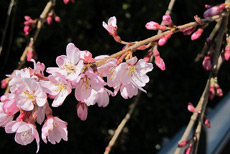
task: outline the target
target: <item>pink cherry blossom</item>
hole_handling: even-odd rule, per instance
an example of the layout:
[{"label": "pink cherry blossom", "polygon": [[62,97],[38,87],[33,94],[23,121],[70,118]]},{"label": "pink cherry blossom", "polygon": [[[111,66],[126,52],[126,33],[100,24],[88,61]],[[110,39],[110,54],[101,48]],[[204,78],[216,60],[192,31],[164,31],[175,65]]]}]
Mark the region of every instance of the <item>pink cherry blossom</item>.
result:
[{"label": "pink cherry blossom", "polygon": [[12,100],[9,100],[5,102],[4,103],[3,108],[4,112],[8,115],[13,115],[19,111],[18,106],[17,108],[17,103],[15,99],[10,99]]},{"label": "pink cherry blossom", "polygon": [[25,145],[29,144],[35,139],[36,139],[37,147],[37,152],[39,151],[40,141],[39,135],[37,131],[35,126],[32,124],[27,123],[22,121],[10,121],[5,127],[6,134],[7,133],[15,133],[15,140],[18,144]]},{"label": "pink cherry blossom", "polygon": [[72,87],[70,81],[68,81],[61,75],[57,73],[53,75],[51,75],[48,77],[49,81],[40,81],[40,83],[43,88],[45,92],[53,96],[54,101],[53,101],[52,105],[53,107],[57,107],[61,105],[63,105],[62,104],[67,96],[71,93],[72,89]]},{"label": "pink cherry blossom", "polygon": [[15,98],[17,101],[17,106],[21,109],[25,110],[26,111],[30,111],[34,109],[34,103],[36,103],[39,107],[44,106],[47,101],[47,96],[45,92],[42,89],[38,82],[37,83],[34,79],[28,78],[23,79],[24,83],[22,83],[21,87],[24,87],[19,90],[18,91],[15,97]]},{"label": "pink cherry blossom", "polygon": [[108,31],[110,35],[115,36],[117,35],[117,20],[115,16],[111,17],[110,17],[108,21],[108,23],[105,23],[103,20],[103,24],[102,22],[104,28]]},{"label": "pink cherry blossom", "polygon": [[56,62],[59,67],[58,68],[54,67],[47,68],[47,72],[52,74],[53,73],[59,73],[66,77],[67,80],[73,81],[79,79],[79,76],[83,69],[84,65],[82,60],[80,60],[80,51],[73,43],[69,43],[66,48],[66,54],[68,55],[62,55],[57,57]]},{"label": "pink cherry blossom", "polygon": [[11,115],[6,114],[3,109],[3,104],[4,103],[0,102],[0,127],[5,127],[6,124],[13,120],[13,116]]},{"label": "pink cherry blossom", "polygon": [[52,116],[47,119],[42,128],[42,139],[46,144],[47,142],[47,140],[53,144],[59,143],[61,140],[62,139],[66,141],[68,140],[68,139],[67,123],[64,121],[63,121],[57,117],[52,117]]},{"label": "pink cherry blossom", "polygon": [[[103,91],[105,83],[103,79],[94,72],[93,71],[91,68],[86,68],[88,69],[84,72],[86,73],[81,74],[81,78],[79,82],[76,83],[75,88],[75,96],[77,100],[83,102],[87,104],[87,106],[93,105],[97,102],[100,104],[101,99],[97,99],[97,97],[99,97],[98,93],[101,89]],[[99,93],[103,95],[102,97],[107,98],[108,93],[101,92],[103,93]]]},{"label": "pink cherry blossom", "polygon": [[147,62],[143,59],[141,59],[138,61],[137,57],[133,57],[125,62],[126,63],[122,63],[117,67],[119,68],[119,72],[118,75],[121,81],[121,94],[125,99],[130,98],[135,95],[137,94],[138,89],[143,90],[141,91],[147,92],[141,87],[144,87],[149,81],[149,77],[145,74],[153,69],[153,65],[150,63],[145,63]]},{"label": "pink cherry blossom", "polygon": [[107,61],[107,62],[101,66],[99,68],[98,66],[98,71],[103,77],[107,77],[107,85],[110,87],[116,87],[120,85],[120,81],[119,76],[116,75],[119,73],[119,69],[117,64],[117,59],[113,58],[112,58],[108,60]]},{"label": "pink cherry blossom", "polygon": [[83,121],[85,121],[87,118],[88,112],[88,108],[86,104],[82,102],[79,102],[77,105],[77,114],[79,118]]}]

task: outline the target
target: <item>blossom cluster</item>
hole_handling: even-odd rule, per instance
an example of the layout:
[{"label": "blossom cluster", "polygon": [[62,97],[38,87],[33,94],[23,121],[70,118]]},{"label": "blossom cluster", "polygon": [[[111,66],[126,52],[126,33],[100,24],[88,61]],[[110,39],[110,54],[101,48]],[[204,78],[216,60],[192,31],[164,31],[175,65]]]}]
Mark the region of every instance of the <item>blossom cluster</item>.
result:
[{"label": "blossom cluster", "polygon": [[[146,74],[153,70],[153,65],[145,60],[147,59],[139,59],[131,54],[125,58],[123,56],[115,58],[111,58],[106,55],[101,55],[93,58],[92,53],[86,50],[79,50],[73,43],[69,43],[66,48],[66,55],[61,55],[56,58],[57,67],[47,67],[46,72],[50,75],[46,76],[44,75],[45,65],[32,59],[34,66],[33,68],[26,68],[14,71],[9,77],[8,85],[10,86],[10,91],[8,94],[1,96],[0,111],[0,126],[5,128],[6,133],[15,133],[15,141],[22,145],[26,145],[30,143],[35,139],[37,144],[37,153],[39,149],[40,139],[37,129],[37,124],[42,125],[41,134],[41,138],[46,144],[48,139],[51,144],[59,143],[62,139],[66,141],[68,140],[67,122],[64,121],[53,115],[52,108],[60,107],[64,102],[67,96],[73,91],[78,102],[76,105],[78,117],[83,121],[87,119],[88,111],[88,107],[96,104],[100,107],[106,107],[109,103],[109,96],[116,96],[119,92],[124,99],[128,99],[138,94],[138,89],[142,91],[147,92],[142,88],[149,82],[149,78]],[[97,62],[107,59],[102,65],[98,65]],[[155,51],[156,57],[159,55],[159,51]]]}]

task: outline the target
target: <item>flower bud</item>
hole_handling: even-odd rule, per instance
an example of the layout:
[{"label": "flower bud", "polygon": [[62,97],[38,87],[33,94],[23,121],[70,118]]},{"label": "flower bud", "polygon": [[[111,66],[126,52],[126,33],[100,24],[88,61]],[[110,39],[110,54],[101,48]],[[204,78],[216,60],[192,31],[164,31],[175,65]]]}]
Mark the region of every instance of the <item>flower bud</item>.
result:
[{"label": "flower bud", "polygon": [[163,16],[162,19],[164,24],[170,26],[171,28],[172,24],[171,16],[167,14]]},{"label": "flower bud", "polygon": [[168,34],[159,39],[158,44],[160,46],[162,46],[167,43],[168,39],[171,37],[172,33],[168,33]]},{"label": "flower bud", "polygon": [[85,121],[87,118],[88,112],[88,108],[86,104],[81,102],[79,102],[77,106],[77,114],[79,118],[83,121]]},{"label": "flower bud", "polygon": [[227,62],[230,58],[230,46],[228,44],[225,48],[224,57],[226,61],[227,59]]},{"label": "flower bud", "polygon": [[158,50],[157,51],[157,47],[154,51],[154,54],[153,52],[155,59],[155,63],[163,72],[166,68],[164,61],[160,56],[160,54]]},{"label": "flower bud", "polygon": [[178,145],[178,147],[182,147],[186,146],[189,142],[188,140],[184,140],[186,141],[181,141]]},{"label": "flower bud", "polygon": [[212,67],[211,58],[208,54],[208,56],[205,56],[203,62],[202,61],[203,68],[207,71],[211,70]]},{"label": "flower bud", "polygon": [[211,17],[217,15],[224,9],[225,9],[226,4],[220,4],[222,5],[212,7],[205,11],[203,15],[205,18]]},{"label": "flower bud", "polygon": [[192,34],[191,39],[191,40],[195,40],[199,38],[203,32],[203,28],[199,28],[197,31]]}]

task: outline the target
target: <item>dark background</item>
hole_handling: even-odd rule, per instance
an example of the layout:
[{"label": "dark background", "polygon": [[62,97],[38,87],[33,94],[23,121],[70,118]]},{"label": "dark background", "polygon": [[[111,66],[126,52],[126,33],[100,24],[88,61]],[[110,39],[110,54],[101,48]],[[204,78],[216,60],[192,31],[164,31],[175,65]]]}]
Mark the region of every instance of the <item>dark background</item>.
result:
[{"label": "dark background", "polygon": [[[160,53],[166,64],[166,70],[162,71],[154,65],[154,70],[148,74],[151,79],[149,83],[145,88],[149,94],[143,94],[137,106],[131,119],[127,124],[112,150],[111,154],[117,153],[122,154],[128,153],[137,154],[144,153],[148,154],[157,152],[165,139],[173,137],[180,128],[188,123],[191,114],[187,110],[187,103],[191,101],[194,105],[198,102],[204,88],[209,73],[203,70],[202,61],[194,62],[195,57],[201,50],[205,41],[215,23],[211,23],[205,30],[200,39],[196,41],[191,41],[189,36],[184,36],[180,33],[175,34],[168,42],[165,46],[159,48]],[[120,50],[122,46],[114,41],[113,39],[102,26],[102,21],[107,21],[110,16],[117,16],[118,32],[122,39],[128,41],[133,41],[142,40],[155,34],[157,32],[145,30],[145,25],[148,21],[153,20],[160,23],[162,16],[166,10],[169,0],[160,1],[156,0],[112,0],[108,1],[98,0],[78,0],[73,4],[65,5],[62,0],[57,0],[55,11],[61,18],[61,22],[50,25],[45,24],[41,31],[35,44],[35,49],[38,54],[38,60],[44,63],[47,67],[56,66],[55,60],[58,55],[65,54],[65,48],[68,42],[73,42],[79,49],[83,50],[87,49],[95,56],[103,54],[111,54]],[[53,109],[55,115],[68,122],[68,142],[63,141],[55,146],[50,143],[46,144],[41,140],[39,153],[98,154],[102,154],[110,139],[113,132],[128,111],[128,107],[132,100],[123,100],[120,95],[113,98],[110,97],[110,104],[105,108],[101,108],[94,106],[89,107],[89,114],[87,119],[84,123],[77,117],[76,110],[77,101],[72,93],[66,100],[61,107]],[[46,0],[18,0],[18,4],[15,19],[15,25],[13,26],[12,45],[9,46],[10,35],[8,28],[6,41],[3,47],[3,53],[0,58],[1,72],[0,76],[2,80],[6,74],[10,74],[16,67],[18,61],[23,51],[29,40],[29,37],[25,37],[23,31],[24,16],[29,14],[33,19],[39,16],[47,2]],[[213,5],[217,4],[213,1],[181,1],[177,0],[172,13],[172,18],[175,24],[178,25],[193,21],[193,16],[196,15],[202,16],[205,9],[204,6],[207,2]],[[36,149],[35,141],[25,147],[17,144],[14,140],[14,134],[6,134],[3,127],[0,130],[0,148],[1,154],[6,153],[35,153]],[[230,62],[224,62],[219,72],[218,79],[220,86],[225,94],[229,91],[230,87]],[[0,36],[2,34],[5,23],[9,0],[2,0],[0,3]],[[215,99],[209,103],[209,107],[213,107],[222,99],[215,96]],[[143,56],[147,51],[139,51],[137,55]],[[25,66],[32,66],[28,62]],[[9,48],[9,57],[6,53]],[[4,90],[0,92],[3,94]]]}]

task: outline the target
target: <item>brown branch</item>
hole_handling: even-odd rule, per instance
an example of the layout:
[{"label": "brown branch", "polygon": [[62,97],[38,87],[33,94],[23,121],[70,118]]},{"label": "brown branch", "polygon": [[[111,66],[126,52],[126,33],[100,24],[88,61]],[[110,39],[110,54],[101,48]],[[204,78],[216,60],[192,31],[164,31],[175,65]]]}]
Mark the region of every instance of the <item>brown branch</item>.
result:
[{"label": "brown branch", "polygon": [[[129,106],[129,110],[127,114],[126,114],[124,118],[118,126],[113,136],[105,150],[104,154],[109,154],[111,150],[111,149],[115,143],[120,134],[123,129],[125,125],[129,120],[130,119],[133,112],[137,104],[138,103],[142,93],[143,92],[139,91],[138,94]],[[171,11],[174,5],[175,1],[176,0],[171,0],[168,6],[168,8],[165,14],[171,14]],[[160,33],[160,31],[157,32]],[[152,61],[153,60],[149,61],[152,62]]]},{"label": "brown branch", "polygon": [[[30,38],[30,42],[28,44],[25,48],[21,56],[17,66],[17,69],[21,69],[22,67],[26,61],[26,57],[28,49],[32,47],[30,46],[33,46],[35,41],[36,41],[37,38],[44,23],[48,14],[55,4],[56,1],[54,0],[50,0],[46,5],[42,12],[38,21],[34,36]],[[4,94],[10,93],[9,92],[10,89],[8,85],[7,89],[6,89]]]},{"label": "brown branch", "polygon": [[[195,26],[200,25],[199,23],[195,22],[192,22],[173,28],[172,29],[161,33],[148,38],[141,41],[138,41],[129,47],[125,48],[125,49],[118,52],[108,57],[96,62],[96,65],[99,66],[103,65],[108,59],[112,58],[116,58],[120,56],[126,52],[128,51],[132,51],[143,45],[150,43],[154,41],[158,40],[164,36],[170,33],[175,33],[180,32],[185,29],[191,27]],[[215,21],[220,18],[227,15],[227,13],[225,12],[223,13],[209,18],[201,19],[202,23],[205,24]]]},{"label": "brown branch", "polygon": [[[226,33],[226,29],[227,23],[228,15],[227,13],[225,18],[223,18],[223,22],[218,33],[218,34],[215,39],[216,44],[214,57],[213,58],[213,67],[211,71],[204,90],[196,108],[198,110],[203,109],[200,111],[202,111],[200,116],[198,125],[196,129],[196,141],[194,150],[195,154],[197,153],[200,135],[204,115],[208,100],[209,91],[210,83],[210,79],[214,76],[215,76],[219,69],[222,62],[220,59],[221,55],[220,54],[221,45],[223,38],[225,31]],[[180,141],[179,142],[187,140],[188,136],[191,131],[194,124],[198,117],[198,113],[193,113],[193,115],[192,115],[188,125]],[[178,147],[175,152],[174,154],[179,154],[181,150],[182,149]]]},{"label": "brown branch", "polygon": [[[219,30],[214,42],[215,46],[215,53],[213,59],[213,68],[210,74],[210,76],[209,81],[211,77],[215,77],[218,74],[215,74],[219,71],[216,69],[220,67],[218,67],[218,61],[219,57],[221,57],[220,53],[221,49],[221,47],[224,35],[226,33],[228,21],[228,14],[227,16],[223,18],[222,23]],[[207,94],[204,98],[204,100],[202,104],[202,111],[200,115],[199,122],[195,132],[196,134],[196,138],[197,138],[194,149],[194,154],[197,154],[199,142],[201,131],[201,129],[205,112],[208,101],[208,92]],[[210,81],[209,84],[210,86]]]}]

